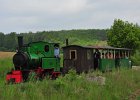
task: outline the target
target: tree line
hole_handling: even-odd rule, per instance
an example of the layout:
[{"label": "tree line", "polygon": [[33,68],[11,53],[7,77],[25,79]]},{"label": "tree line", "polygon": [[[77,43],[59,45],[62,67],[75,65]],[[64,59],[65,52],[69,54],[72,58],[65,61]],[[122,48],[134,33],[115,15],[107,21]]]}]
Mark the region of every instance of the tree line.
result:
[{"label": "tree line", "polygon": [[128,48],[133,49],[133,55],[131,58],[135,65],[140,65],[140,26],[137,24],[131,23],[127,21],[124,21],[120,19],[115,19],[113,25],[108,29],[96,29],[78,30],[70,30],[52,31],[40,31],[33,33],[34,32],[23,33],[17,34],[16,32],[12,32],[8,34],[3,34],[5,33],[0,32],[0,51],[15,51],[15,50],[17,46],[17,36],[23,36],[24,38],[24,43],[26,44],[30,42],[41,41],[51,42],[55,42],[60,43],[61,47],[65,45],[65,39],[69,39],[69,44],[86,45],[94,45],[95,42],[100,41],[107,41],[108,45],[115,47],[124,48]]},{"label": "tree line", "polygon": [[64,46],[65,44],[65,39],[69,39],[69,43],[71,44],[86,45],[91,44],[96,41],[107,40],[107,33],[106,35],[107,30],[105,29],[89,29],[85,30],[69,30],[53,31],[44,31],[38,32],[32,33],[34,32],[23,33],[17,34],[16,32],[12,32],[8,34],[3,34],[5,33],[0,32],[0,51],[15,51],[15,50],[17,46],[17,36],[23,36],[24,38],[24,43],[26,44],[31,42],[40,41],[52,42],[56,42],[60,43],[61,46]]}]

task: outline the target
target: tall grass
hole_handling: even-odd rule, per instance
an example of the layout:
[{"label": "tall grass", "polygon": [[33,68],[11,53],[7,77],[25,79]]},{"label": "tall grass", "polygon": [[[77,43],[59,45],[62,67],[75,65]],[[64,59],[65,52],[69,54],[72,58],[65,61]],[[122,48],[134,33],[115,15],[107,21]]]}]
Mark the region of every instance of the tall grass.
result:
[{"label": "tall grass", "polygon": [[12,61],[12,59],[10,58],[6,58],[4,59],[0,59],[0,78],[4,78],[7,72],[11,70],[13,66]]},{"label": "tall grass", "polygon": [[[15,99],[22,100],[64,100],[75,100],[79,99],[84,100],[116,100],[129,99],[129,96],[134,92],[139,89],[140,89],[140,70],[125,69],[115,70],[112,72],[102,73],[99,71],[94,72],[94,71],[87,74],[83,73],[79,75],[77,75],[75,71],[71,71],[63,77],[63,76],[60,77],[55,80],[44,79],[43,81],[35,81],[37,82],[30,81],[25,83],[9,85],[5,85],[5,76],[7,71],[11,69],[12,63],[11,58],[6,58],[8,59],[0,60],[0,99],[3,100],[17,100]],[[101,85],[99,84],[95,81],[89,80],[87,78],[88,76],[92,77],[93,76],[101,76],[106,78],[105,85]]]}]

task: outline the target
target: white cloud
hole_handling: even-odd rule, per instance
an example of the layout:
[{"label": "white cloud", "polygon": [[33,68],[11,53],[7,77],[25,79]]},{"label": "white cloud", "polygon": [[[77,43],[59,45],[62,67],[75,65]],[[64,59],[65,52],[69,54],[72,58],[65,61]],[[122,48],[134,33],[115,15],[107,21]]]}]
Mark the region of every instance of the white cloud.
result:
[{"label": "white cloud", "polygon": [[0,31],[5,32],[9,32],[13,31],[20,32],[28,31],[49,30],[73,29],[86,28],[109,28],[113,22],[114,19],[117,18],[140,24],[140,18],[139,20],[140,13],[139,8],[140,10],[140,0],[88,0],[0,0]]},{"label": "white cloud", "polygon": [[46,13],[44,12],[56,14],[61,13],[73,13],[78,12],[85,8],[86,6],[86,0],[6,0],[3,2],[1,2],[1,6],[0,8],[12,13],[39,13],[41,12]]}]

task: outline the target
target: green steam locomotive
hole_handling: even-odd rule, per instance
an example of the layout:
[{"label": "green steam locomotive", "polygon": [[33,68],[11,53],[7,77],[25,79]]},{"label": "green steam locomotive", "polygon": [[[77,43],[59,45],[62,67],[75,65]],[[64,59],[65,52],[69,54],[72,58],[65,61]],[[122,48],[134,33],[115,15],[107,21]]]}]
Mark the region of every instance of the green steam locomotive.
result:
[{"label": "green steam locomotive", "polygon": [[55,78],[59,76],[60,74],[60,65],[59,48],[59,43],[51,43],[39,41],[40,42],[34,42],[24,45],[23,44],[23,38],[24,37],[20,36],[18,38],[18,47],[17,52],[13,57],[14,70],[13,70],[6,75],[6,78],[7,82],[11,82],[18,83],[23,82],[27,80],[30,74],[34,73],[36,74],[36,78],[40,78],[41,79],[48,75],[52,78]]}]

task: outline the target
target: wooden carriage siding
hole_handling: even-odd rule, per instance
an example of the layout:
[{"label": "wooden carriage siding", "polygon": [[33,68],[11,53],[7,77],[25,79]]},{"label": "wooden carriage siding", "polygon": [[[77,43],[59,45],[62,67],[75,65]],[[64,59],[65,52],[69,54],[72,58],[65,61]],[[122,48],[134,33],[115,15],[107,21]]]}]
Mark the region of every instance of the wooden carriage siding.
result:
[{"label": "wooden carriage siding", "polygon": [[68,45],[70,46],[63,47],[63,54],[64,60],[63,65],[64,63],[63,67],[64,65],[64,73],[67,73],[68,70],[71,69],[71,68],[76,70],[78,72],[76,73],[86,72],[90,69],[93,68],[93,58],[92,54],[93,56],[92,48],[84,47],[76,45]]},{"label": "wooden carriage siding", "polygon": [[[63,48],[63,58],[64,56],[63,65],[64,67],[63,72],[66,73],[67,73],[69,69],[74,69],[78,72],[76,73],[87,72],[91,69],[94,69],[94,56],[93,56],[95,49],[102,50],[113,50],[111,51],[115,53],[115,51],[131,51],[131,49],[123,48],[116,48],[109,46],[102,47],[94,46],[85,46],[73,45],[69,45],[64,47]],[[115,55],[112,57],[115,58]],[[130,55],[129,53],[128,56]]]}]

